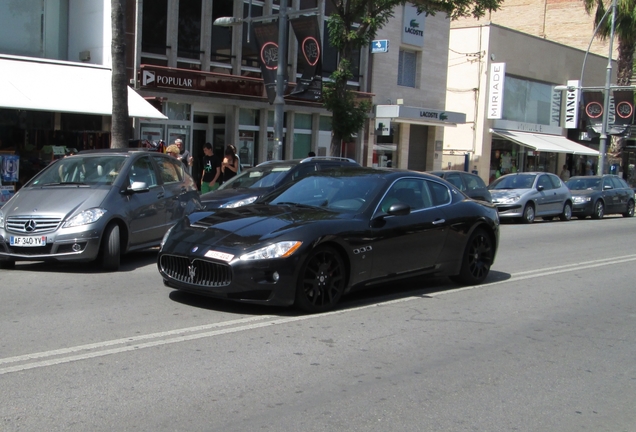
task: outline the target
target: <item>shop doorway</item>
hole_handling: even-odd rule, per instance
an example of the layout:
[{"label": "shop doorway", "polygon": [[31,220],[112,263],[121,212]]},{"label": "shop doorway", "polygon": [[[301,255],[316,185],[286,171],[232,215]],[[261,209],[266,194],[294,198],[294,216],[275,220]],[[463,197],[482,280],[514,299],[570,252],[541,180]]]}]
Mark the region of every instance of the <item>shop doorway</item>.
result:
[{"label": "shop doorway", "polygon": [[192,175],[200,191],[200,186],[202,175],[203,165],[202,167],[203,147],[206,142],[206,130],[196,129],[193,130],[192,151],[193,160],[192,171]]}]

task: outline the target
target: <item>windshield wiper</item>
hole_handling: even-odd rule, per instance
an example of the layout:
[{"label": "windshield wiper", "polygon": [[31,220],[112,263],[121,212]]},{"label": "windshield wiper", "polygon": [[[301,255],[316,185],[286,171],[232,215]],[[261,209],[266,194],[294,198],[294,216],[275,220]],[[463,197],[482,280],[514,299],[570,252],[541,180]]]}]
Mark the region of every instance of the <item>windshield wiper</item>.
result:
[{"label": "windshield wiper", "polygon": [[286,205],[298,207],[303,208],[326,210],[332,211],[334,210],[324,207],[300,203],[292,202],[279,202],[275,204],[278,205]]},{"label": "windshield wiper", "polygon": [[85,183],[81,182],[55,182],[51,183],[47,183],[40,186],[46,187],[44,186],[57,186],[66,185],[85,186],[89,186]]}]

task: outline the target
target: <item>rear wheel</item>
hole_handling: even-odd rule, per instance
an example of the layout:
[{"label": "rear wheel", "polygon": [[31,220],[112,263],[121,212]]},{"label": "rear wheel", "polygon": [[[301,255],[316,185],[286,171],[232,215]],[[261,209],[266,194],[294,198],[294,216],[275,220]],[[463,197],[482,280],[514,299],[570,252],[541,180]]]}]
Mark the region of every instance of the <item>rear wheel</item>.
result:
[{"label": "rear wheel", "polygon": [[100,253],[100,262],[101,266],[104,271],[118,271],[120,264],[120,230],[118,224],[109,224],[105,230],[103,235]]},{"label": "rear wheel", "polygon": [[604,206],[603,201],[599,200],[595,202],[594,206],[594,210],[592,214],[592,218],[595,219],[602,219],[604,216]]},{"label": "rear wheel", "polygon": [[572,216],[572,206],[568,201],[564,206],[563,210],[559,217],[561,221],[567,221],[571,220]]},{"label": "rear wheel", "polygon": [[346,270],[344,261],[339,253],[331,247],[319,247],[311,253],[302,267],[300,273],[296,293],[296,306],[309,313],[324,312],[333,309],[338,302],[344,290],[346,281]]},{"label": "rear wheel", "polygon": [[523,223],[530,224],[534,222],[535,218],[535,209],[533,204],[529,203],[525,206],[523,213],[522,220]]},{"label": "rear wheel", "polygon": [[625,217],[632,217],[634,216],[635,208],[635,204],[633,200],[629,200],[626,211],[623,215]]},{"label": "rear wheel", "polygon": [[489,273],[494,257],[495,252],[493,242],[491,238],[486,231],[480,228],[474,231],[469,240],[465,249],[459,274],[451,277],[452,280],[458,283],[469,285],[474,285],[482,283],[486,278]]}]

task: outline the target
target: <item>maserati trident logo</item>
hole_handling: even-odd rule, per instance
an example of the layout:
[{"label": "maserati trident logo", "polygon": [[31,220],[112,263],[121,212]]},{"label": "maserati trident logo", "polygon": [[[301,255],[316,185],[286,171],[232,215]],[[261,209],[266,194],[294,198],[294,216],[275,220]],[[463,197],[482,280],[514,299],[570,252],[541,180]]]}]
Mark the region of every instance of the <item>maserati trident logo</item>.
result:
[{"label": "maserati trident logo", "polygon": [[35,221],[32,219],[25,223],[24,228],[26,232],[32,232],[36,229],[37,225]]},{"label": "maserati trident logo", "polygon": [[189,267],[188,265],[188,270],[190,278],[193,281],[196,275],[196,267],[195,269],[194,265],[190,265]]}]

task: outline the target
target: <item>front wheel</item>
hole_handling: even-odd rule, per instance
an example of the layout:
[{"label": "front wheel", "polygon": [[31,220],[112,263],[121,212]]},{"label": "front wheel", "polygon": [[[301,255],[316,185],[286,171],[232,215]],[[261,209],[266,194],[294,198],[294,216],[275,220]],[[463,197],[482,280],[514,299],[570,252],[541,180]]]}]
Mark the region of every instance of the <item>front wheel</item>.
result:
[{"label": "front wheel", "polygon": [[118,271],[120,264],[120,230],[118,224],[109,224],[105,230],[102,239],[100,254],[100,262],[101,266],[104,271]]},{"label": "front wheel", "polygon": [[524,209],[522,218],[522,222],[528,224],[530,224],[534,222],[535,218],[535,210],[533,204],[529,203],[528,203]]},{"label": "front wheel", "polygon": [[603,201],[599,200],[595,202],[594,206],[594,210],[592,216],[593,219],[602,219],[604,216],[604,206]]},{"label": "front wheel", "polygon": [[295,302],[298,308],[310,313],[324,312],[334,308],[344,292],[346,280],[346,270],[344,261],[339,253],[331,247],[319,247],[310,254],[301,269],[297,286]]},{"label": "front wheel", "polygon": [[627,203],[627,208],[626,212],[622,214],[625,217],[632,217],[634,216],[635,208],[635,204],[633,200],[629,200],[628,205]]},{"label": "front wheel", "polygon": [[571,220],[572,214],[572,206],[568,201],[564,206],[563,210],[559,217],[561,221],[567,221]]},{"label": "front wheel", "polygon": [[451,280],[459,283],[469,285],[476,285],[482,283],[486,278],[493,263],[495,251],[492,239],[484,229],[476,229],[470,237],[463,255],[461,267],[459,275],[451,276]]}]

